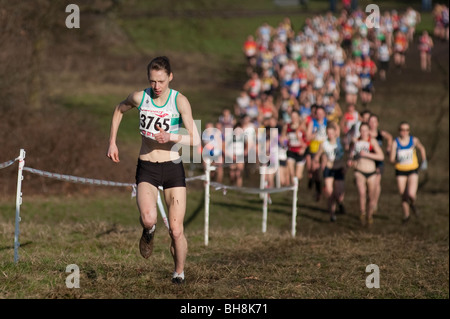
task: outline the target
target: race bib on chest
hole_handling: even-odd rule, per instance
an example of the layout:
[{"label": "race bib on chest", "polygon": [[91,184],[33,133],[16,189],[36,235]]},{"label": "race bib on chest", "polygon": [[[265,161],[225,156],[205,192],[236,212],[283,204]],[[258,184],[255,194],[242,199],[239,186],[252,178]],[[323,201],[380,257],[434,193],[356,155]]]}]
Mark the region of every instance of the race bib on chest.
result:
[{"label": "race bib on chest", "polygon": [[145,137],[154,139],[156,134],[160,132],[158,127],[165,131],[169,133],[177,133],[179,129],[180,119],[179,113],[175,113],[165,110],[159,110],[151,108],[150,109],[142,108],[140,111],[140,125],[139,127],[141,135],[145,136]]},{"label": "race bib on chest", "polygon": [[315,140],[322,142],[322,141],[326,140],[327,137],[326,132],[326,127],[325,125],[321,125],[317,131],[316,130]]},{"label": "race bib on chest", "polygon": [[413,149],[402,149],[397,151],[397,159],[400,164],[413,164]]},{"label": "race bib on chest", "polygon": [[371,82],[370,78],[366,77],[362,77],[364,78],[361,78],[361,83],[363,87],[367,86],[371,84]]},{"label": "race bib on chest", "polygon": [[297,132],[290,132],[288,133],[289,143],[291,147],[296,147],[301,146],[301,144],[296,133]]},{"label": "race bib on chest", "polygon": [[370,143],[366,141],[359,141],[355,144],[354,153],[356,154],[360,154],[362,150],[368,153],[370,152],[371,146],[370,148]]}]

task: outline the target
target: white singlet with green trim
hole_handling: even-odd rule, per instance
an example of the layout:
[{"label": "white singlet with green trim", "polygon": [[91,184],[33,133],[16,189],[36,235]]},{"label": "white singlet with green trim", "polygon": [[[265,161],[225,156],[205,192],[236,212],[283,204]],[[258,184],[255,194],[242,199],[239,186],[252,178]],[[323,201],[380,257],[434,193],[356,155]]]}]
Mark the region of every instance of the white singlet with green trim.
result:
[{"label": "white singlet with green trim", "polygon": [[164,105],[160,106],[156,105],[151,97],[151,88],[146,88],[144,92],[141,102],[138,108],[139,110],[140,124],[139,128],[141,135],[142,135],[148,138],[155,139],[155,134],[159,133],[157,126],[161,127],[165,131],[171,133],[178,133],[182,122],[180,114],[178,110],[176,100],[179,92],[170,88],[169,96]]}]

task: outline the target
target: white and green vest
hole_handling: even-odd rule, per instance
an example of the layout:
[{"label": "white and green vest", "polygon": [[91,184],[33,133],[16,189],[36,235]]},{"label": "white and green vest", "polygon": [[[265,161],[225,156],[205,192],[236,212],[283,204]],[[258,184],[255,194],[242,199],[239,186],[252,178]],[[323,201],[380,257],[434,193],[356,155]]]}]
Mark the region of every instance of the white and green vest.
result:
[{"label": "white and green vest", "polygon": [[139,112],[140,122],[139,130],[142,135],[148,138],[155,139],[155,134],[159,133],[157,126],[161,127],[165,131],[171,133],[178,133],[182,120],[178,110],[176,100],[179,92],[175,90],[170,89],[169,97],[163,106],[159,106],[155,105],[153,100],[151,97],[151,88],[146,88],[144,92],[141,102],[138,108]]}]

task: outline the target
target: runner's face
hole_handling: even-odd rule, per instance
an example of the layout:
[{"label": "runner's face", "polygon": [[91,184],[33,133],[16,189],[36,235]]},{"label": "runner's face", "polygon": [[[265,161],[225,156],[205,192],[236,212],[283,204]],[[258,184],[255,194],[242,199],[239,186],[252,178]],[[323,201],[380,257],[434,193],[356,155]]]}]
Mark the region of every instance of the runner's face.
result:
[{"label": "runner's face", "polygon": [[317,119],[321,120],[325,118],[325,114],[326,115],[324,110],[322,109],[317,109],[316,113]]},{"label": "runner's face", "polygon": [[149,76],[149,81],[154,94],[158,97],[165,93],[167,91],[169,84],[173,77],[172,74],[168,75],[167,74],[165,70],[151,70]]},{"label": "runner's face", "polygon": [[410,131],[409,125],[402,125],[401,127],[400,125],[399,132],[401,137],[405,137],[409,135],[409,131]]},{"label": "runner's face", "polygon": [[336,133],[335,129],[331,128],[329,128],[328,127],[327,132],[328,139],[332,140],[333,139],[336,137]]},{"label": "runner's face", "polygon": [[376,117],[371,117],[369,120],[369,125],[371,129],[375,129],[378,128],[378,121]]},{"label": "runner's face", "polygon": [[370,134],[369,133],[369,127],[366,125],[364,125],[360,127],[360,135],[363,139],[367,139],[368,138]]}]

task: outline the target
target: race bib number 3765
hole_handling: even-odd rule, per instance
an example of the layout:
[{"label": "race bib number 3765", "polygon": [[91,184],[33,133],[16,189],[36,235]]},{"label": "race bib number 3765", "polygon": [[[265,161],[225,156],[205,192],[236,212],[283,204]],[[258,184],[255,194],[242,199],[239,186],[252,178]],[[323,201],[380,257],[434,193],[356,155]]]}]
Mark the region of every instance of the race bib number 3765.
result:
[{"label": "race bib number 3765", "polygon": [[171,115],[169,112],[148,110],[146,111],[141,111],[140,116],[140,130],[141,134],[147,137],[154,138],[155,134],[159,133],[159,128],[163,129],[164,131],[169,132],[171,123]]}]

